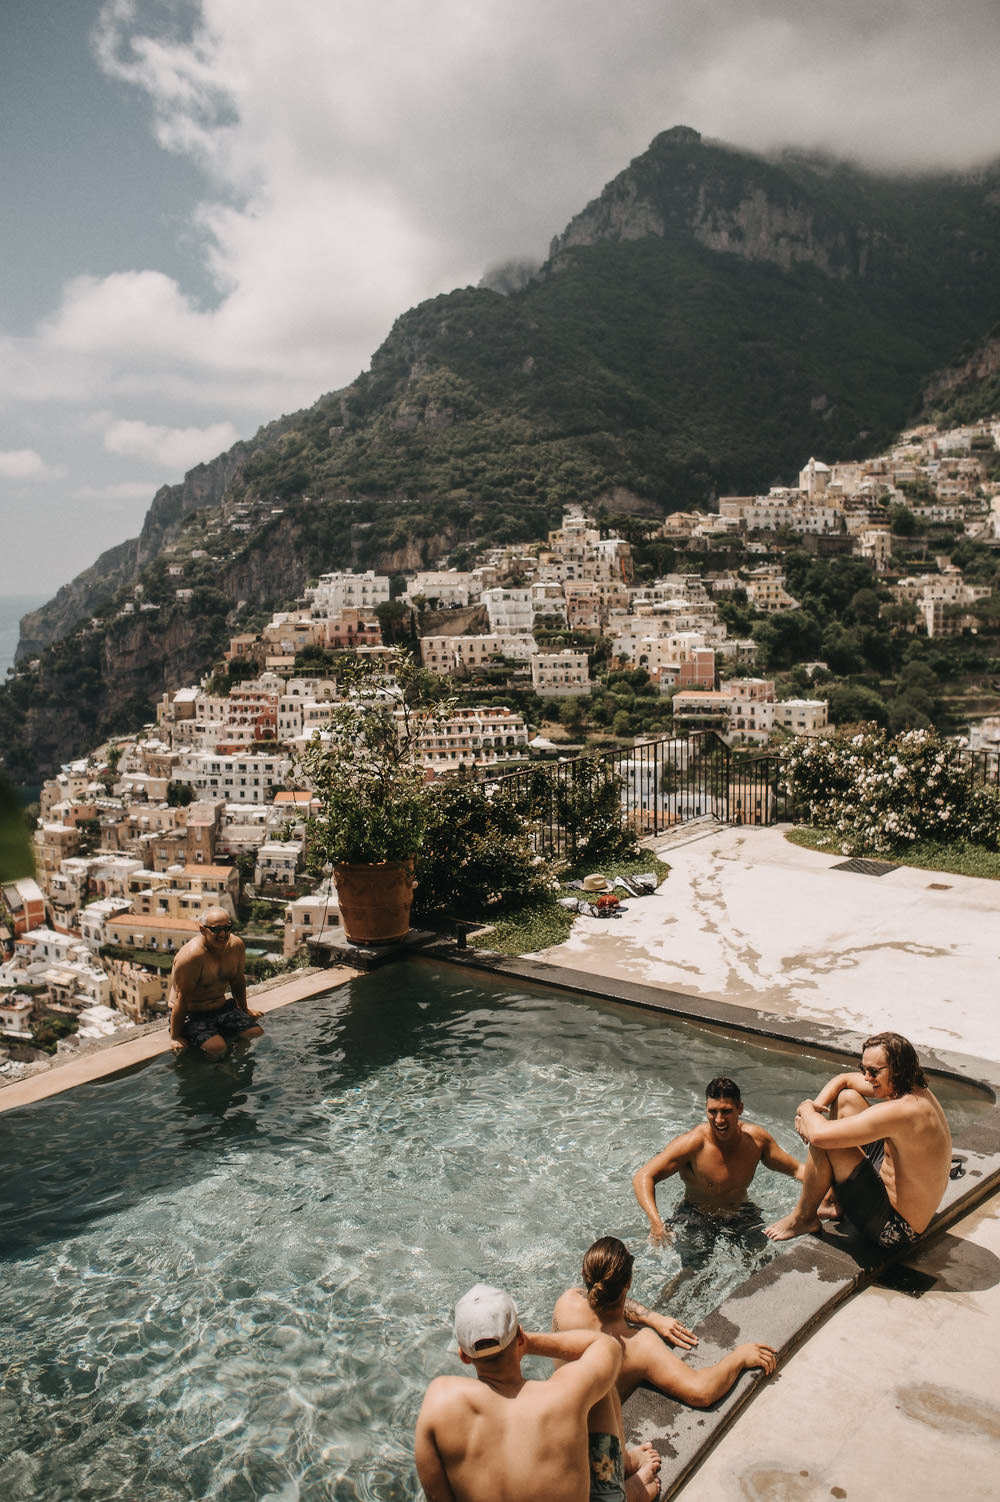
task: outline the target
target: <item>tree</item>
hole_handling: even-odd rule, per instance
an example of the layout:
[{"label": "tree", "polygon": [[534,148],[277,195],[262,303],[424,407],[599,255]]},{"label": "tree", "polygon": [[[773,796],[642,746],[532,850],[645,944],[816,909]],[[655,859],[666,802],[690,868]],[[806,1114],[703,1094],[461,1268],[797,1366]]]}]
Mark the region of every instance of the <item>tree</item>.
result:
[{"label": "tree", "polygon": [[10,881],[34,875],[34,861],[31,841],[18,799],[12,788],[0,773],[0,881]]},{"label": "tree", "polygon": [[566,698],[560,702],[558,716],[560,723],[574,736],[578,736],[583,733],[585,719],[581,699],[575,696]]},{"label": "tree", "polygon": [[900,537],[914,537],[922,534],[926,529],[926,523],[920,518],[908,507],[899,503],[895,503],[889,507],[890,526],[893,535]]},{"label": "tree", "polygon": [[882,728],[887,728],[889,721],[888,710],[884,700],[873,691],[864,687],[839,684],[827,690],[828,712],[831,723],[838,726],[871,722]]},{"label": "tree", "polygon": [[375,613],[380,625],[383,643],[387,645],[407,646],[416,643],[417,637],[413,612],[409,605],[398,599],[392,599],[375,606]]}]

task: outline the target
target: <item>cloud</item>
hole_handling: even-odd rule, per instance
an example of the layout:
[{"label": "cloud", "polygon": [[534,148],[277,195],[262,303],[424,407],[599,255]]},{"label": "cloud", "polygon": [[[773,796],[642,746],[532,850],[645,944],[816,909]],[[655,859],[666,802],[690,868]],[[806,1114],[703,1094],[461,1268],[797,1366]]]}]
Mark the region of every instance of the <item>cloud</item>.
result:
[{"label": "cloud", "polygon": [[29,480],[44,477],[48,471],[44,461],[38,453],[30,449],[8,451],[0,451],[0,477],[12,480]]},{"label": "cloud", "polygon": [[182,473],[197,464],[211,459],[235,444],[239,435],[231,423],[217,423],[204,428],[189,427],[181,429],[152,425],[143,421],[122,419],[113,422],[105,433],[103,442],[106,452],[141,459],[156,466]]},{"label": "cloud", "polygon": [[[185,252],[168,263],[120,266],[115,232],[129,200],[113,151],[86,157],[108,226],[106,254],[76,260],[72,226],[66,226],[64,283],[32,333],[0,337],[0,416],[11,418],[4,448],[71,463],[75,491],[103,488],[110,470],[186,467],[264,422],[346,384],[364,368],[400,313],[426,298],[477,281],[487,268],[510,258],[542,258],[552,237],[662,130],[681,123],[746,150],[825,149],[881,168],[970,168],[1000,150],[1000,91],[994,86],[1000,27],[997,0],[965,0],[958,13],[934,0],[842,0],[828,7],[783,0],[380,0],[105,0],[93,33],[93,53],[105,83],[139,106],[159,147],[195,168],[201,198],[163,228]],[[53,505],[68,503],[69,489],[53,485]],[[82,504],[67,525],[88,524]]]}]

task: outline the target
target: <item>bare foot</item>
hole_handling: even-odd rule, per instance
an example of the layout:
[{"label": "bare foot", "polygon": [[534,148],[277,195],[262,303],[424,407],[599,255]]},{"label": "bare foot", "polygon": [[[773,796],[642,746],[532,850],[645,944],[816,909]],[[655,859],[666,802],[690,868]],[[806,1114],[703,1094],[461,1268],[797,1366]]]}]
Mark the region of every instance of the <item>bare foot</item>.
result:
[{"label": "bare foot", "polygon": [[638,1446],[627,1449],[625,1453],[625,1467],[626,1475],[629,1476],[639,1471],[645,1465],[652,1463],[658,1472],[661,1464],[661,1457],[651,1442],[644,1442]]},{"label": "bare foot", "polygon": [[800,1220],[793,1212],[765,1229],[765,1236],[774,1241],[786,1241],[802,1235],[814,1233],[820,1230],[820,1220],[814,1216],[810,1219]]},{"label": "bare foot", "polygon": [[839,1220],[842,1214],[840,1206],[832,1188],[824,1197],[817,1210],[817,1215],[820,1220]]},{"label": "bare foot", "polygon": [[661,1458],[653,1446],[647,1442],[626,1452],[626,1468],[628,1472],[625,1489],[627,1502],[656,1502],[660,1495],[659,1473],[661,1466]]}]

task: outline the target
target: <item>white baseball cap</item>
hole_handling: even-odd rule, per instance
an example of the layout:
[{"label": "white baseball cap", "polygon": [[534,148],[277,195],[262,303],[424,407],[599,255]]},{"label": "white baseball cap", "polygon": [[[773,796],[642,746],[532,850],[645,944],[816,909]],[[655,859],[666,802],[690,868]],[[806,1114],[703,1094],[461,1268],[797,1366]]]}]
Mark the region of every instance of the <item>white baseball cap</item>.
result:
[{"label": "white baseball cap", "polygon": [[477,1284],[460,1299],[455,1309],[454,1333],[460,1349],[470,1358],[481,1359],[493,1356],[508,1347],[519,1327],[519,1315],[513,1299],[505,1292],[484,1284]]}]

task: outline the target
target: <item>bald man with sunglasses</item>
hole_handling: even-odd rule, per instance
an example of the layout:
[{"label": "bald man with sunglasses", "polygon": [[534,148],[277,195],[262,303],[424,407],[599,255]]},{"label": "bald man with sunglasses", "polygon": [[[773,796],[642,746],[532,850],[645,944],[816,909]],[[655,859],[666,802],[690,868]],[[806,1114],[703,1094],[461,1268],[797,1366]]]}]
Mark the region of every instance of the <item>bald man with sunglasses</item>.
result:
[{"label": "bald man with sunglasses", "polygon": [[[224,909],[214,906],[199,915],[199,933],[178,950],[171,972],[169,995],[171,1044],[175,1054],[192,1047],[214,1058],[225,1054],[230,1039],[259,1037],[264,1032],[256,1020],[261,1014],[248,1010],[245,971],[245,945],[233,932],[232,919]],[[227,1000],[227,989],[233,1000]]]},{"label": "bald man with sunglasses", "polygon": [[813,1100],[801,1102],[794,1126],[810,1148],[799,1201],[792,1212],[766,1229],[770,1239],[780,1241],[819,1231],[822,1203],[832,1188],[840,1212],[869,1241],[887,1250],[909,1246],[927,1228],[943,1196],[951,1170],[951,1135],[943,1109],[928,1086],[910,1041],[895,1032],[884,1032],[870,1037],[863,1046],[860,1070],[835,1076]]}]

